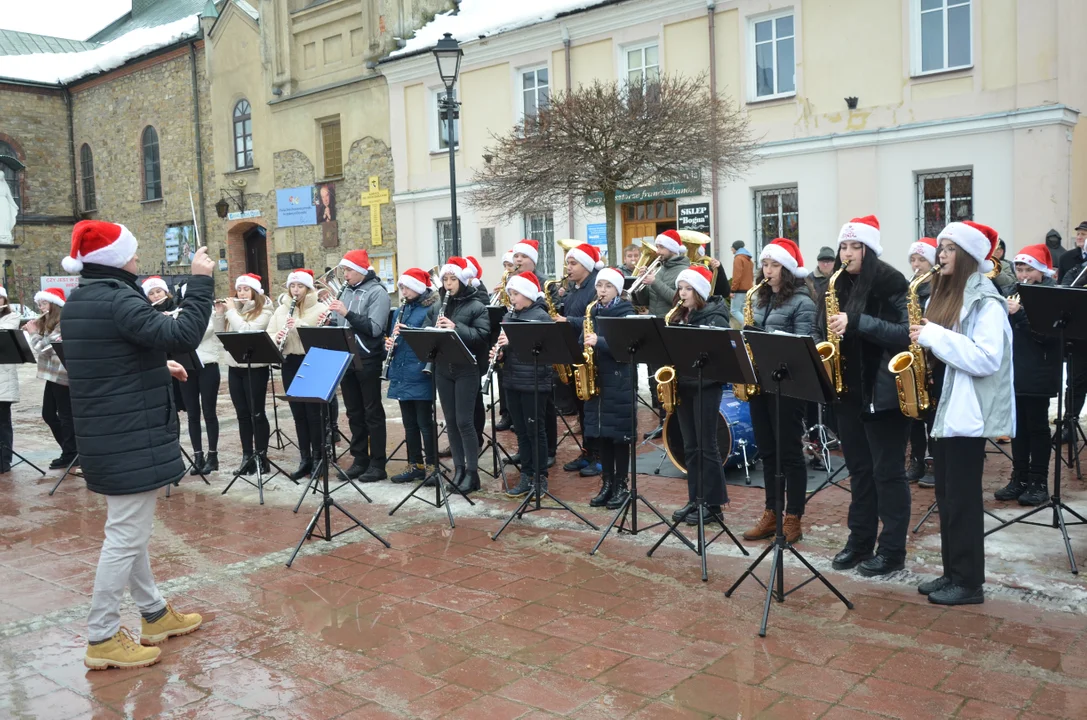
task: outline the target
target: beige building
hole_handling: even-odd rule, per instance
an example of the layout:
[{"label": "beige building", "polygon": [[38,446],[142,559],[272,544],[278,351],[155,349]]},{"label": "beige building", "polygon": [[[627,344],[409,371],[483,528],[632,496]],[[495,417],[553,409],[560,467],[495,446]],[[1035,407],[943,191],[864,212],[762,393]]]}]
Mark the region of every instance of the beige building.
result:
[{"label": "beige building", "polygon": [[[458,193],[470,191],[471,170],[483,163],[491,133],[503,134],[553,92],[597,78],[636,81],[662,73],[705,74],[749,116],[753,135],[760,140],[760,162],[740,180],[714,187],[713,177],[657,196],[646,188],[616,210],[625,240],[652,235],[676,224],[683,210],[695,212],[708,204],[717,257],[736,239],[756,248],[780,234],[798,239],[811,266],[819,246],[833,245],[842,222],[856,215],[875,214],[881,220],[885,259],[906,270],[908,245],[921,235],[935,233],[949,220],[969,218],[995,226],[1012,249],[1041,241],[1055,227],[1069,244],[1070,228],[1087,217],[1087,131],[1078,126],[1080,110],[1087,105],[1087,64],[1081,61],[1087,4],[1074,0],[631,0],[605,3],[501,33],[484,22],[461,35],[464,56],[457,94],[462,105],[456,134]],[[380,66],[388,80],[395,179],[395,203],[401,255],[426,268],[437,262],[450,231],[446,130],[435,109],[441,87],[434,58],[425,47],[384,60]],[[565,206],[515,218],[487,218],[461,204],[458,209],[464,253],[482,256],[487,277],[496,277],[502,252],[522,237],[534,237],[547,246],[542,270],[555,273],[556,239],[585,238],[605,219],[601,208],[589,208],[569,219]],[[427,30],[427,37],[466,26],[441,17]]]}]

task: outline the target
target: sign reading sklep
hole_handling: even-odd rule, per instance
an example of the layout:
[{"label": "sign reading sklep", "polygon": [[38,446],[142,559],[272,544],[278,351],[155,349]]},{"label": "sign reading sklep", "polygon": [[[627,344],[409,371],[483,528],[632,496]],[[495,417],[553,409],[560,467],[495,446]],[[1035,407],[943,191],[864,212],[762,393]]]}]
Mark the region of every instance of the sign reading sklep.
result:
[{"label": "sign reading sklep", "polygon": [[709,234],[711,229],[710,222],[710,207],[709,203],[695,203],[697,204],[679,205],[677,209],[678,213],[677,224],[679,229],[696,231]]}]

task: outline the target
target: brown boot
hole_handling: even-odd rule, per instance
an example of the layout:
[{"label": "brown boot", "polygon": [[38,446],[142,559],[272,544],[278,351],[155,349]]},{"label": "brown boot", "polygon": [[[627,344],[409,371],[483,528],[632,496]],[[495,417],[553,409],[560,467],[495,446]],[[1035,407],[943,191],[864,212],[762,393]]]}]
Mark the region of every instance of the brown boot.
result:
[{"label": "brown boot", "polygon": [[801,516],[786,514],[783,523],[783,530],[787,543],[792,544],[798,542],[803,538],[803,534]]},{"label": "brown boot", "polygon": [[774,536],[776,529],[776,516],[774,511],[769,509],[765,509],[763,514],[753,528],[743,533],[744,540],[755,541],[770,538]]}]

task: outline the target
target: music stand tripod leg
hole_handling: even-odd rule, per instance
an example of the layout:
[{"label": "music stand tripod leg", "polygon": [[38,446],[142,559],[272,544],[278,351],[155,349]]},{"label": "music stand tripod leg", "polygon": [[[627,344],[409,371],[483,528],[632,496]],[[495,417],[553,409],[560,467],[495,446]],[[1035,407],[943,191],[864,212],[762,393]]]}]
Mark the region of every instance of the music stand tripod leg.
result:
[{"label": "music stand tripod leg", "polygon": [[932,513],[938,509],[938,500],[934,500],[913,529],[912,532],[916,534],[925,523],[932,514]]},{"label": "music stand tripod leg", "polygon": [[78,460],[78,456],[70,462],[65,471],[57,482],[53,487],[48,494],[51,496],[53,495],[61,483],[71,472],[72,468]]}]

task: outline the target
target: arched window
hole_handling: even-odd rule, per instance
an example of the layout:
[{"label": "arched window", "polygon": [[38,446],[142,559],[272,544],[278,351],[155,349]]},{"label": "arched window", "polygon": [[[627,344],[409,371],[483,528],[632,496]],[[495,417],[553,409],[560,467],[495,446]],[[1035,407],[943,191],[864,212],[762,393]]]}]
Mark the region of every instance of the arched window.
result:
[{"label": "arched window", "polygon": [[251,108],[250,104],[246,99],[242,99],[235,105],[233,113],[234,145],[236,164],[236,169],[252,168],[254,164],[253,157],[253,146]]},{"label": "arched window", "polygon": [[143,198],[145,202],[162,199],[162,190],[159,145],[157,133],[152,126],[147,126],[143,132],[142,137],[143,163]]},{"label": "arched window", "polygon": [[80,153],[80,160],[83,201],[83,211],[87,212],[96,210],[96,200],[93,157],[92,152],[88,144],[83,144]]},{"label": "arched window", "polygon": [[[21,171],[0,162],[0,170],[3,174],[3,179],[7,182],[9,189],[18,209],[17,212],[22,212],[21,191]],[[6,155],[14,158],[18,157],[13,147],[6,142],[0,140],[0,155]]]}]

